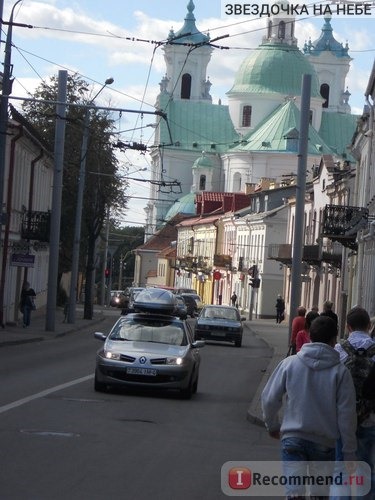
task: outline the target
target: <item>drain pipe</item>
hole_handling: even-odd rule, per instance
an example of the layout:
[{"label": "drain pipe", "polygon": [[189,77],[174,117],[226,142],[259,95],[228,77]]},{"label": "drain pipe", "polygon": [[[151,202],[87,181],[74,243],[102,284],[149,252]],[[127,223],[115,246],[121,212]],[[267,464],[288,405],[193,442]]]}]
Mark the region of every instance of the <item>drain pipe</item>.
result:
[{"label": "drain pipe", "polygon": [[4,327],[4,295],[8,254],[8,249],[11,218],[12,199],[14,175],[15,153],[16,142],[23,136],[23,127],[21,126],[14,127],[19,129],[19,133],[11,139],[11,144],[9,164],[9,173],[7,189],[6,216],[6,223],[4,233],[4,242],[1,270],[0,289],[0,324],[3,329]]},{"label": "drain pipe", "polygon": [[[31,212],[33,208],[33,196],[34,192],[35,174],[35,166],[43,157],[44,153],[42,149],[41,150],[38,156],[31,161],[30,181],[29,186],[28,211]],[[28,280],[28,267],[24,267],[24,276],[23,280],[24,282]]]},{"label": "drain pipe", "polygon": [[[363,202],[367,204],[369,202],[370,186],[370,177],[373,148],[373,136],[374,108],[374,104],[371,104],[369,100],[369,95],[366,95],[366,102],[370,108],[369,125],[366,134],[370,132],[369,137],[369,144],[364,181],[366,186]],[[363,283],[364,279],[363,272],[364,248],[366,239],[363,230],[358,233],[358,247],[357,270],[357,302],[359,305],[363,305]],[[370,293],[371,294],[375,293],[373,289]],[[371,232],[371,225],[370,230]]]}]

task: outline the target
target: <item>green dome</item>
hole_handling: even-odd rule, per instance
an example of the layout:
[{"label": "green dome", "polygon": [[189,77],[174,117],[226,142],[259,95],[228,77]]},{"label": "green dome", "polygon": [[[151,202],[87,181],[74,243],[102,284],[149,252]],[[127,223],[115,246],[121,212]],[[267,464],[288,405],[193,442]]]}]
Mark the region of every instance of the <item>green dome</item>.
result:
[{"label": "green dome", "polygon": [[320,97],[318,78],[314,68],[298,48],[287,44],[262,44],[250,55],[243,61],[236,75],[234,84],[232,88],[227,94],[244,93],[262,94],[263,93],[279,93],[287,95],[301,95],[302,77],[303,74],[312,74],[311,93],[311,97]]},{"label": "green dome", "polygon": [[212,168],[213,166],[212,161],[204,154],[196,160],[195,161],[192,168],[194,169],[201,168]]},{"label": "green dome", "polygon": [[170,220],[178,214],[187,215],[196,215],[195,197],[195,193],[191,192],[186,195],[182,197],[173,204],[168,211],[165,217],[165,220]]}]

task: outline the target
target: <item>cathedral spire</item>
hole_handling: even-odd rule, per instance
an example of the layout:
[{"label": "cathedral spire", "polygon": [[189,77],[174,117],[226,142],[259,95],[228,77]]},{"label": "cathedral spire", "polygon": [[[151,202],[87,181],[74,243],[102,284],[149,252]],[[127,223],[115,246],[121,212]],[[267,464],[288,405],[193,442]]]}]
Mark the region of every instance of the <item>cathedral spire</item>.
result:
[{"label": "cathedral spire", "polygon": [[190,0],[187,6],[187,13],[184,20],[184,25],[178,32],[174,33],[171,32],[168,37],[168,41],[172,41],[176,44],[180,43],[181,44],[188,43],[195,44],[204,43],[208,43],[210,39],[209,35],[205,35],[198,30],[195,23],[196,20],[194,15],[195,5],[193,1],[194,0]]}]

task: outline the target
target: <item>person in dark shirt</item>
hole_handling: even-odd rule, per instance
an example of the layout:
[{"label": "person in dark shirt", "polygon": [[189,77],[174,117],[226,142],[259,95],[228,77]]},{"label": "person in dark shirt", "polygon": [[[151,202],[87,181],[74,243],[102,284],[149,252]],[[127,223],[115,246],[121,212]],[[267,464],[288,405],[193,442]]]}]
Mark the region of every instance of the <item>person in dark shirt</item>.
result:
[{"label": "person in dark shirt", "polygon": [[280,294],[277,296],[276,303],[276,323],[281,323],[285,318],[284,314],[285,308],[285,302]]},{"label": "person in dark shirt", "polygon": [[333,302],[332,302],[328,300],[324,302],[323,307],[323,311],[321,314],[321,316],[327,316],[331,318],[335,321],[337,327],[338,323],[338,317],[333,311]]},{"label": "person in dark shirt", "polygon": [[36,309],[35,308],[34,298],[36,295],[35,291],[30,287],[30,283],[24,282],[21,293],[20,308],[23,315],[23,327],[25,328],[30,325],[31,311]]}]

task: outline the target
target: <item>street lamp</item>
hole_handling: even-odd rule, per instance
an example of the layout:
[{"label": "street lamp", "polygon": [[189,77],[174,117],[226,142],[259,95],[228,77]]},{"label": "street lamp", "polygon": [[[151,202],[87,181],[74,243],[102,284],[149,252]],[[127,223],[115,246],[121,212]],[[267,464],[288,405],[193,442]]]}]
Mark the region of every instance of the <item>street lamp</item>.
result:
[{"label": "street lamp", "polygon": [[108,78],[93,98],[89,102],[85,110],[83,134],[81,149],[80,167],[79,174],[77,198],[74,239],[73,241],[72,264],[70,289],[68,315],[67,318],[68,323],[75,323],[77,294],[77,287],[79,264],[82,214],[86,167],[87,148],[89,131],[90,106],[106,86],[112,84],[115,80],[112,78]]}]

